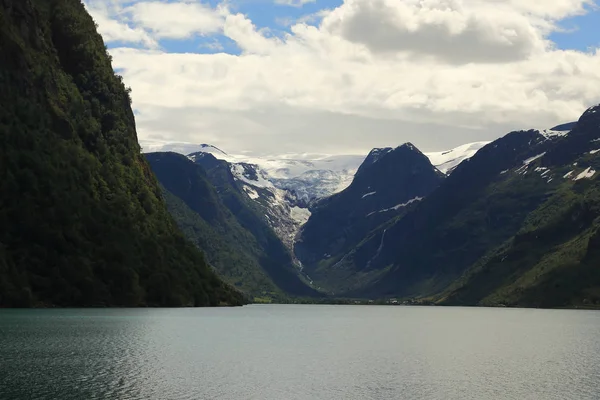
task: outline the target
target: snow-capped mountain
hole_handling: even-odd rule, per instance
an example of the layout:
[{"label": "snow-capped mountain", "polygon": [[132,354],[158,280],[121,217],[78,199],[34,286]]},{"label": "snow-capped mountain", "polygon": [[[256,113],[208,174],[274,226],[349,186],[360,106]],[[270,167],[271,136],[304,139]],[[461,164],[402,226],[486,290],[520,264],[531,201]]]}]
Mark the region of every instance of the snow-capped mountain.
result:
[{"label": "snow-capped mountain", "polygon": [[[186,155],[201,153],[210,153],[218,159],[226,161],[232,164],[232,173],[241,180],[252,180],[252,185],[260,187],[271,186],[289,192],[300,207],[306,207],[314,201],[342,191],[349,186],[361,164],[365,161],[366,155],[289,154],[273,156],[256,157],[230,154],[214,146],[207,144],[173,143],[168,145],[150,144],[144,145],[144,152],[165,151],[171,151]],[[481,148],[490,142],[474,142],[447,151],[424,153],[437,168],[444,173],[449,173],[461,162],[471,157]],[[393,148],[380,149],[383,153]],[[249,173],[249,169],[254,169],[253,173]]]},{"label": "snow-capped mountain", "polygon": [[[241,190],[253,201],[263,208],[265,219],[285,244],[292,250],[298,231],[307,221],[311,215],[309,207],[317,201],[342,191],[350,186],[359,168],[365,161],[367,155],[288,154],[277,156],[256,157],[230,154],[215,146],[208,144],[172,143],[167,145],[145,144],[143,151],[170,151],[186,155],[193,161],[205,166],[215,159],[228,162],[233,176]],[[470,157],[487,142],[469,144],[446,152],[424,154],[443,172],[447,173],[462,161]],[[390,148],[375,149],[368,154],[372,160],[379,151],[382,156],[395,149]],[[203,160],[209,154],[213,156]]]},{"label": "snow-capped mountain", "polygon": [[[193,161],[204,165],[200,158],[211,154],[210,158],[228,162],[234,179],[250,200],[263,207],[265,219],[285,244],[291,249],[300,229],[311,216],[310,207],[317,201],[342,191],[349,187],[360,167],[367,161],[373,162],[391,152],[394,148],[373,149],[368,155],[362,155],[287,154],[276,156],[266,156],[260,157],[228,153],[218,147],[208,144],[174,143],[163,145],[155,143],[146,143],[143,148],[144,152],[155,151],[170,151],[186,155]],[[463,145],[447,151],[424,153],[433,165],[444,174],[449,174],[462,162],[470,158],[489,142],[476,142]],[[561,132],[548,130],[546,134],[553,135]]]}]

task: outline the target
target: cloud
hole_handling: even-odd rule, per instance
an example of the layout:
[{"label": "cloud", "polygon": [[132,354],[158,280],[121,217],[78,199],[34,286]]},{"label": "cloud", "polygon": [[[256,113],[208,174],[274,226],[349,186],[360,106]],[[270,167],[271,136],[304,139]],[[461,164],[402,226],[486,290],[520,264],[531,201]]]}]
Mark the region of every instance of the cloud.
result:
[{"label": "cloud", "polygon": [[226,17],[223,30],[224,35],[234,41],[245,53],[262,54],[267,54],[273,51],[277,47],[282,44],[279,39],[266,37],[270,31],[269,29],[258,30],[251,20],[241,14],[231,14]]},{"label": "cloud", "polygon": [[157,38],[184,39],[196,34],[201,35],[206,35],[221,32],[228,12],[225,8],[212,9],[209,5],[197,2],[174,2],[168,3],[156,1],[138,2],[126,8],[125,11],[130,17],[133,23],[149,31]]},{"label": "cloud", "polygon": [[[166,50],[121,48],[111,49],[115,64],[131,87],[140,138],[149,141],[212,143],[231,152],[246,150],[256,152],[299,151],[339,153],[366,151],[375,146],[389,146],[410,140],[425,151],[438,150],[472,141],[492,139],[513,129],[544,128],[575,119],[590,105],[600,102],[600,52],[558,51],[548,39],[559,19],[582,12],[587,2],[572,0],[548,0],[542,9],[535,1],[489,0],[423,0],[417,1],[347,0],[337,8],[320,12],[322,19],[318,24],[296,22],[287,33],[277,34],[257,25],[246,15],[231,12],[225,7],[202,9],[217,14],[221,25],[212,29],[235,43],[241,51],[240,55],[218,54],[170,53]],[[155,35],[212,34],[184,21],[182,31],[173,32],[148,18],[140,18],[135,4],[126,7],[126,16]]]},{"label": "cloud", "polygon": [[301,7],[306,4],[310,3],[314,3],[317,1],[315,0],[275,0],[275,4],[296,7]]},{"label": "cloud", "polygon": [[513,10],[504,10],[496,5],[495,13],[482,11],[482,6],[465,8],[461,2],[456,0],[446,0],[422,2],[410,1],[400,2],[392,0],[351,1],[333,12],[322,22],[325,29],[352,42],[363,44],[375,53],[390,52],[409,52],[413,54],[425,54],[455,63],[482,62],[506,62],[524,59],[536,52],[540,53],[544,50],[545,44],[540,32],[533,27],[528,19]]},{"label": "cloud", "polygon": [[158,48],[160,39],[186,39],[195,35],[206,36],[221,32],[225,23],[225,19],[229,12],[225,5],[214,8],[209,5],[199,2],[179,1],[175,2],[120,0],[86,0],[85,4],[88,10],[99,26],[99,30],[106,42],[138,43],[150,48]]},{"label": "cloud", "polygon": [[352,42],[363,44],[376,53],[389,53],[406,52],[416,55],[425,55],[454,63],[487,62],[492,63],[518,61],[542,53],[552,44],[545,37],[554,27],[554,20],[583,12],[588,1],[574,0],[564,0],[543,2],[524,0],[497,0],[493,1],[477,0],[347,0],[344,4],[331,12],[323,21],[323,28]]},{"label": "cloud", "polygon": [[114,18],[114,15],[119,6],[118,4],[104,3],[97,1],[88,1],[85,4],[97,25],[100,33],[106,42],[115,42],[134,43],[141,44],[146,47],[153,48],[158,47],[158,42],[147,32],[143,28],[130,26],[125,22],[120,21]]}]

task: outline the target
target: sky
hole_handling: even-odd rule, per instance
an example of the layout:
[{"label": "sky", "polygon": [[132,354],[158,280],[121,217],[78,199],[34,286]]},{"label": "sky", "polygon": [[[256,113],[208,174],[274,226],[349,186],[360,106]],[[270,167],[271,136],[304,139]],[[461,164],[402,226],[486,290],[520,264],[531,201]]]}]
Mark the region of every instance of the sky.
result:
[{"label": "sky", "polygon": [[113,66],[131,88],[139,140],[144,148],[166,143],[209,143],[233,154],[270,155],[288,153],[363,154],[375,147],[397,146],[409,140],[423,151],[439,151],[471,142],[495,139],[513,130],[550,127],[577,119],[588,107],[600,103],[600,7],[591,0],[147,0],[84,0],[113,57]]}]

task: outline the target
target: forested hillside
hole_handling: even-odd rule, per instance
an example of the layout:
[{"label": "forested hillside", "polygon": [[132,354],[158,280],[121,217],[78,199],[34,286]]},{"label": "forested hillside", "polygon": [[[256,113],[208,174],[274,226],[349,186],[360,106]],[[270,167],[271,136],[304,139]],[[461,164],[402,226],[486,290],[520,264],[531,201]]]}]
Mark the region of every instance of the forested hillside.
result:
[{"label": "forested hillside", "polygon": [[168,213],[157,182],[139,149],[129,94],[120,77],[114,74],[108,53],[91,17],[86,12],[80,0],[0,0],[0,306],[111,306],[161,305],[166,306],[199,306],[243,303],[243,296],[219,279],[206,264],[201,253],[184,239]]}]

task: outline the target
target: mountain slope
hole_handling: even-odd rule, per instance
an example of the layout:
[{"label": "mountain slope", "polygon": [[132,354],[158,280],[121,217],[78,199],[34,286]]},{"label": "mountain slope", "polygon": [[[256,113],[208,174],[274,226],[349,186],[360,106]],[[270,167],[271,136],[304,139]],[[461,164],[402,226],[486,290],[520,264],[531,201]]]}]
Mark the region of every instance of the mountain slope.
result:
[{"label": "mountain slope", "polygon": [[243,303],[242,296],[219,279],[206,264],[201,253],[185,240],[168,214],[157,183],[139,149],[128,92],[120,78],[114,75],[108,54],[91,18],[79,0],[1,0],[0,16],[0,150],[0,306],[56,305],[61,306],[118,305],[196,306]]},{"label": "mountain slope", "polygon": [[459,277],[461,273],[488,251],[514,234],[527,215],[544,200],[548,183],[543,180],[530,183],[508,184],[504,182],[505,173],[510,169],[543,152],[551,146],[552,141],[536,131],[515,132],[487,145],[469,160],[461,163],[439,187],[407,213],[390,225],[382,227],[368,235],[360,245],[347,255],[339,267],[358,270],[371,269],[388,271],[379,280],[353,293],[363,296],[424,296],[442,290]]},{"label": "mountain slope", "polygon": [[149,153],[145,156],[164,189],[164,193],[169,211],[187,238],[203,250],[209,263],[217,270],[222,277],[239,289],[255,297],[281,298],[283,295],[263,268],[260,261],[265,255],[255,237],[241,226],[235,217],[221,201],[215,189],[209,181],[204,170],[184,156],[174,153]]},{"label": "mountain slope", "polygon": [[[245,186],[239,187],[228,163],[205,153],[189,157],[195,161],[173,153],[151,153],[148,157],[159,180],[168,191],[182,201],[195,213],[210,226],[212,231],[237,254],[244,257],[245,261],[243,265],[231,265],[212,252],[209,258],[216,261],[215,265],[223,275],[254,295],[262,295],[266,290],[270,296],[278,297],[278,288],[290,295],[301,296],[317,295],[317,293],[301,280],[299,271],[295,267],[291,254],[269,225],[260,205],[253,200],[245,190]],[[185,226],[190,221],[178,218],[179,226]],[[248,277],[252,277],[254,283],[248,282]],[[196,238],[208,235],[204,233]]]},{"label": "mountain slope", "polygon": [[[469,304],[547,307],[582,306],[600,306],[600,184],[596,171],[600,171],[600,107],[594,107],[585,113],[567,137],[561,140],[541,158],[536,169],[546,175],[547,179],[555,179],[560,183],[544,203],[532,212],[516,234],[468,270],[464,276],[436,300],[444,304]],[[525,179],[522,175],[513,173],[512,179]]]},{"label": "mountain slope", "polygon": [[[320,201],[311,209],[312,214],[302,231],[295,247],[296,254],[303,263],[309,275],[323,286],[335,290],[353,285],[346,279],[351,275],[365,268],[339,268],[344,256],[360,243],[371,231],[401,214],[431,193],[444,180],[444,175],[431,165],[427,157],[411,144],[407,143],[396,148],[374,149],[367,157],[357,172],[351,185],[343,191]],[[360,284],[364,284],[368,281],[365,276],[361,276]]]},{"label": "mountain slope", "polygon": [[514,132],[487,145],[468,161],[464,162],[430,195],[394,222],[375,230],[341,261],[336,268],[373,269],[386,270],[376,281],[348,293],[357,296],[376,297],[397,296],[405,298],[414,297],[446,304],[476,305],[494,305],[501,304],[550,307],[600,304],[600,281],[598,252],[594,249],[598,239],[600,198],[596,171],[600,168],[600,129],[599,108],[592,108],[585,113],[572,131],[529,131]]}]

